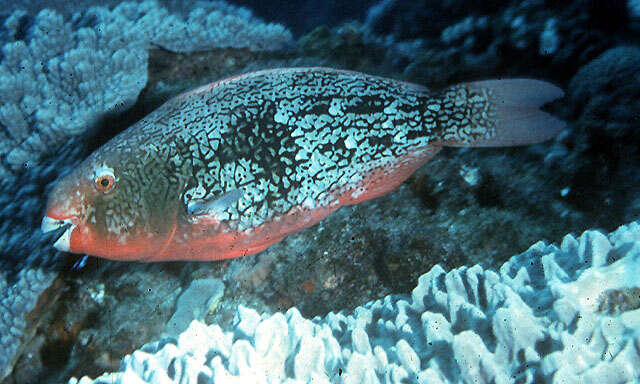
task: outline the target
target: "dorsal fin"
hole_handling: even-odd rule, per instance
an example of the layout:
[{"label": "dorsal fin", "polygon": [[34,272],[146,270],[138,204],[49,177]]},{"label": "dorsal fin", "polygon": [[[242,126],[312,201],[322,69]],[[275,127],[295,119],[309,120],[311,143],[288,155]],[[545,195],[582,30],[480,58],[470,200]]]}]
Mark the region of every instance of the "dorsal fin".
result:
[{"label": "dorsal fin", "polygon": [[365,74],[350,70],[330,68],[331,67],[290,67],[286,68],[276,68],[259,70],[252,72],[244,73],[216,80],[212,82],[186,91],[174,97],[172,100],[180,100],[195,94],[204,94],[219,86],[249,78],[265,76],[272,74],[277,75],[282,74],[304,72],[330,73],[335,74],[357,76],[364,76],[391,82],[402,88],[410,89],[415,91],[422,92],[429,91],[426,87],[417,84]]}]

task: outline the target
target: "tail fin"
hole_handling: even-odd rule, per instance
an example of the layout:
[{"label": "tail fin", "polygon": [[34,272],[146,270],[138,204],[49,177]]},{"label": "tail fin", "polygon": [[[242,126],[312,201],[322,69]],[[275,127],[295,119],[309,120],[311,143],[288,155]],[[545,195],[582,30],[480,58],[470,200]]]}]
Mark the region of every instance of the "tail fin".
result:
[{"label": "tail fin", "polygon": [[[491,147],[526,145],[549,140],[559,133],[564,128],[565,123],[557,118],[538,109],[543,105],[564,96],[564,92],[559,88],[547,82],[531,79],[508,79],[504,80],[491,80],[466,83],[455,87],[466,90],[467,104],[475,97],[480,99],[480,106],[484,100],[483,112],[487,112],[484,119],[487,124],[486,129],[470,128],[475,132],[483,132],[479,135],[469,136],[457,134],[445,136],[444,145],[451,146]],[[472,114],[481,113],[476,109],[467,105],[465,110]],[[484,121],[480,116],[469,116],[469,120],[473,122]]]}]

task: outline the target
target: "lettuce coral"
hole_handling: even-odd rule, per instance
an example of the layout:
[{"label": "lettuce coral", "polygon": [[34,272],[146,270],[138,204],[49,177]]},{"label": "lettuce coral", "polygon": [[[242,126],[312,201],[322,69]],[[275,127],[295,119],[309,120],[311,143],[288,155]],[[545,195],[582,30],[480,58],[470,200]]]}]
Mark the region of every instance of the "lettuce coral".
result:
[{"label": "lettuce coral", "polygon": [[219,1],[193,8],[186,17],[172,13],[155,1],[124,2],[112,9],[104,7],[91,7],[86,11],[73,13],[68,20],[54,10],[44,9],[31,19],[24,11],[16,11],[4,21],[3,37],[7,40],[2,48],[2,61],[0,65],[0,149],[0,174],[5,174],[37,160],[42,153],[50,152],[71,136],[80,134],[91,128],[94,120],[108,112],[132,105],[147,82],[147,48],[160,47],[174,51],[185,52],[224,47],[245,48],[253,50],[276,50],[291,40],[291,33],[282,26],[264,23],[252,17],[251,12]]},{"label": "lettuce coral", "polygon": [[15,341],[20,340],[27,325],[24,316],[33,309],[36,304],[39,294],[51,284],[56,277],[56,273],[39,268],[25,268],[19,272],[15,284],[8,284],[5,274],[0,272],[0,291],[4,293],[0,299],[0,342],[3,352],[0,356],[0,380],[8,375],[17,356],[16,352],[21,344]]}]

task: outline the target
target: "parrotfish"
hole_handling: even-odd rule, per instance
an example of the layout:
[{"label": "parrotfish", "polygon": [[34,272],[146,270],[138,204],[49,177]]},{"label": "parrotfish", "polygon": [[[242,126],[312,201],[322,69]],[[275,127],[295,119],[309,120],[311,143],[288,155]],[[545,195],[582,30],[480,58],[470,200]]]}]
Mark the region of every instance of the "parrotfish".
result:
[{"label": "parrotfish", "polygon": [[414,84],[350,71],[325,68],[287,68],[254,72],[221,80],[178,95],[100,147],[53,187],[41,227],[44,232],[67,227],[54,245],[60,251],[84,253],[109,259],[147,261],[186,260],[218,260],[254,254],[281,240],[286,236],[317,223],[342,206],[354,204],[384,195],[397,187],[444,146],[478,147],[524,145],[550,140],[565,124],[539,107],[564,95],[561,89],[549,83],[532,79],[489,80],[458,84],[436,91]]}]

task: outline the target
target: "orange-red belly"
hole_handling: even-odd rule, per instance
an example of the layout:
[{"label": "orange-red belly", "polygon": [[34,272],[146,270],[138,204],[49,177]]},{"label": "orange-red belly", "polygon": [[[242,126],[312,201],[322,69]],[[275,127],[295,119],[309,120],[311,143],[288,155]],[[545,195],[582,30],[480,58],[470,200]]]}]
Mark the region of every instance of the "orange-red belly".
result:
[{"label": "orange-red belly", "polygon": [[70,252],[85,253],[116,260],[159,261],[200,261],[228,259],[257,253],[278,242],[288,235],[306,228],[324,219],[341,206],[355,204],[383,195],[396,188],[420,166],[439,151],[440,146],[432,146],[419,149],[397,159],[390,165],[372,170],[357,184],[334,191],[331,204],[313,209],[297,207],[276,219],[269,221],[249,230],[238,232],[212,219],[201,220],[193,223],[175,224],[167,235],[159,236],[139,236],[120,244],[114,240],[108,241],[89,233],[89,229],[80,225],[72,232],[70,240]]},{"label": "orange-red belly", "polygon": [[[147,261],[178,260],[219,260],[245,256],[257,253],[278,242],[288,235],[309,227],[327,217],[341,206],[354,204],[384,195],[397,187],[419,167],[440,150],[441,146],[431,146],[417,150],[399,158],[387,167],[375,169],[364,177],[362,181],[356,185],[338,192],[334,194],[333,205],[317,208],[313,210],[298,207],[276,220],[267,222],[251,230],[242,232],[223,231],[213,236],[205,237],[198,236],[198,232],[206,233],[212,223],[204,224],[199,228],[191,228],[190,240],[181,241],[185,233],[179,229],[175,235],[173,240],[162,253],[157,254]],[[353,191],[363,191],[354,195]]]}]

